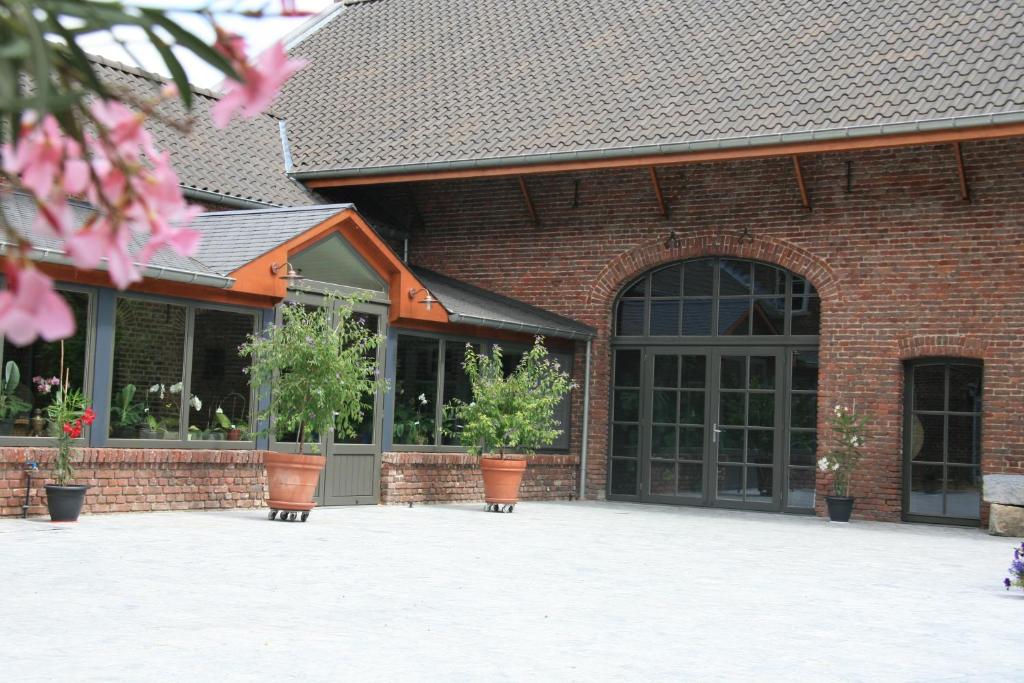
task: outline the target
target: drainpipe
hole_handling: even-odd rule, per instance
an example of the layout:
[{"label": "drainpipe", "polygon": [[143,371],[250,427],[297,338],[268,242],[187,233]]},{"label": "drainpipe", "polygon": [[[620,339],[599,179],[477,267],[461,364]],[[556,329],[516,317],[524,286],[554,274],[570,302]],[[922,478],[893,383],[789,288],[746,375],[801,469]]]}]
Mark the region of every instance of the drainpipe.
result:
[{"label": "drainpipe", "polygon": [[583,417],[581,449],[579,499],[584,500],[586,492],[586,474],[589,434],[589,421],[591,350],[592,341],[589,338],[586,343],[585,362],[584,393]]},{"label": "drainpipe", "polygon": [[26,520],[30,507],[30,493],[32,484],[33,474],[38,472],[38,464],[34,461],[30,461],[25,464],[24,470],[26,477],[26,488],[24,504],[22,506],[22,518]]}]

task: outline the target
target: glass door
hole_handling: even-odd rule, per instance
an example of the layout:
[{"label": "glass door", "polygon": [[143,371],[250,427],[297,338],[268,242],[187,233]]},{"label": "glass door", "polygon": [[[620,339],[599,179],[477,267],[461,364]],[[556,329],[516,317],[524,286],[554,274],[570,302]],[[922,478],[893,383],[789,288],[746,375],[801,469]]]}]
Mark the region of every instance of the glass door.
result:
[{"label": "glass door", "polygon": [[647,400],[642,402],[643,436],[641,442],[645,454],[642,480],[645,484],[640,497],[645,501],[702,504],[707,503],[706,468],[708,448],[708,421],[710,398],[710,363],[707,349],[683,348],[669,349],[652,349],[648,355],[646,369],[646,386],[651,389],[644,393]]},{"label": "glass door", "polygon": [[764,509],[780,509],[780,468],[783,426],[782,409],[784,357],[781,349],[716,349],[714,356],[713,398],[710,451],[713,462],[711,486],[714,506]]}]

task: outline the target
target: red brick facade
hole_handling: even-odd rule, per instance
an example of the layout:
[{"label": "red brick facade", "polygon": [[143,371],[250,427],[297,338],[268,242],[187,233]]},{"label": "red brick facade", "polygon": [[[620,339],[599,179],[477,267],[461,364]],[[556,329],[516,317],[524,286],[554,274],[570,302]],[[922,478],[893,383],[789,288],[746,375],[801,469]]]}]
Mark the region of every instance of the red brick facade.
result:
[{"label": "red brick facade", "polygon": [[[380,503],[405,503],[474,502],[483,500],[483,485],[478,458],[466,454],[452,453],[427,453],[394,452],[383,454]],[[528,457],[528,465],[521,484],[520,495],[522,500],[571,500],[576,497],[578,482],[579,458],[575,456],[538,454]]]},{"label": "red brick facade", "polygon": [[[261,453],[254,451],[228,451],[149,449],[82,449],[75,462],[75,483],[89,485],[83,512],[88,513],[261,507],[265,496],[266,478]],[[33,474],[29,515],[47,514],[44,485],[48,482],[54,449],[0,447],[0,516],[21,516],[25,495],[26,478],[24,464],[30,460],[39,463],[40,471]]]},{"label": "red brick facade", "polygon": [[[960,199],[957,167],[951,146],[934,146],[802,157],[801,162],[813,209],[804,209],[789,157],[659,168],[658,172],[670,215],[663,219],[646,169],[534,176],[525,178],[539,221],[532,223],[516,178],[421,183],[410,186],[423,225],[410,242],[412,262],[581,320],[600,330],[594,345],[588,492],[601,496],[606,482],[611,314],[615,296],[626,282],[657,264],[704,255],[730,255],[772,262],[811,279],[822,296],[819,430],[825,407],[841,400],[873,415],[868,454],[852,484],[862,516],[893,521],[901,516],[903,360],[927,356],[975,357],[984,361],[983,472],[1024,472],[1024,169],[1024,139],[964,144],[963,150],[971,201]],[[578,453],[581,403],[576,399],[572,453]],[[665,247],[671,229],[679,238],[677,246]],[[582,353],[577,354],[577,371],[582,372]]]}]

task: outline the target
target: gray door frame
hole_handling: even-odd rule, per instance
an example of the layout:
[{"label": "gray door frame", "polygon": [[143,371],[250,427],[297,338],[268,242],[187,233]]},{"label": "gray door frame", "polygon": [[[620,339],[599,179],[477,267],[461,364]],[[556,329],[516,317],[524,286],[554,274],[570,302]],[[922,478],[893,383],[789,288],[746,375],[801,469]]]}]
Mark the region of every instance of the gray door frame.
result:
[{"label": "gray door frame", "polygon": [[[329,506],[375,504],[379,501],[382,460],[383,409],[384,405],[383,390],[377,389],[374,398],[373,437],[371,444],[334,444],[334,430],[321,435],[318,445],[319,453],[326,457],[325,467],[318,482],[314,497],[317,506]],[[326,484],[337,469],[345,467],[344,459],[355,457],[364,458],[373,457],[372,476],[369,492],[349,495],[331,495],[326,489]],[[378,319],[378,334],[385,338],[388,331],[388,304],[364,302],[353,306],[356,312],[376,315]],[[271,419],[269,447],[273,452],[298,453],[298,446],[292,442],[279,442],[273,438],[275,433]],[[323,304],[323,297],[314,293],[289,291],[289,300],[316,306]],[[386,343],[381,342],[376,349],[378,376],[385,376]],[[282,314],[280,305],[275,308],[275,325],[281,325]]]}]

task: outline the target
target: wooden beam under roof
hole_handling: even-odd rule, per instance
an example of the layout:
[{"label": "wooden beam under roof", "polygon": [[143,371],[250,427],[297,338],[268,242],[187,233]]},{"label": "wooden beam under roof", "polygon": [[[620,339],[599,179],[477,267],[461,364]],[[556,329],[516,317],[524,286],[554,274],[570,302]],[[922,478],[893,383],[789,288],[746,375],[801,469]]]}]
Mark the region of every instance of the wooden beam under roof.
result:
[{"label": "wooden beam under roof", "polygon": [[810,211],[811,208],[810,201],[803,175],[798,155],[793,155],[792,158],[795,176],[799,190],[803,206]]},{"label": "wooden beam under roof", "polygon": [[956,141],[953,145],[953,149],[956,161],[958,173],[960,197],[962,201],[970,202],[970,193],[962,154],[961,143]]},{"label": "wooden beam under roof", "polygon": [[524,176],[518,176],[518,183],[524,199],[524,202],[530,216],[531,220],[534,225],[538,225],[538,219],[535,208],[529,193]]},{"label": "wooden beam under roof", "polygon": [[653,166],[649,166],[649,171],[652,184],[656,198],[658,203],[661,216],[667,218],[668,216],[668,209],[663,194],[657,174],[656,168]]}]

